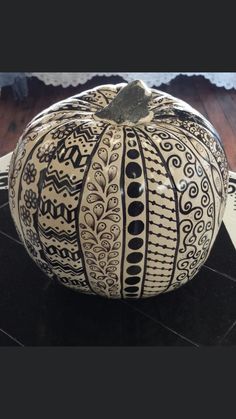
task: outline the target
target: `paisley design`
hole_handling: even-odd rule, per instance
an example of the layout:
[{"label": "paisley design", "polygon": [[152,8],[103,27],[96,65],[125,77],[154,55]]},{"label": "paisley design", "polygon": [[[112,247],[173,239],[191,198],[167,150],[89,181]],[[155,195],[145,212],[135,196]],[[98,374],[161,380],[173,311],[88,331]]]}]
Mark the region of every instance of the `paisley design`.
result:
[{"label": "paisley design", "polygon": [[[174,290],[192,279],[207,259],[220,227],[225,208],[228,185],[228,167],[224,151],[218,134],[210,123],[201,115],[187,104],[163,92],[147,88],[139,81],[129,85],[124,84],[100,86],[57,103],[37,115],[27,126],[19,140],[11,161],[9,175],[9,200],[12,216],[19,236],[29,254],[44,273],[72,289],[89,294],[96,294],[110,298],[146,298]],[[128,89],[134,89],[131,95]]]},{"label": "paisley design", "polygon": [[[81,203],[82,207],[89,204],[87,212],[80,212],[79,223],[83,223],[87,225],[87,238],[92,230],[96,230],[97,235],[93,240],[93,246],[90,251],[94,254],[93,261],[89,261],[85,251],[84,254],[85,265],[87,265],[86,273],[88,277],[92,278],[90,281],[91,287],[95,292],[108,297],[116,298],[121,297],[121,291],[119,281],[119,267],[121,260],[121,252],[114,250],[114,245],[117,250],[121,248],[121,234],[117,234],[117,226],[120,222],[119,233],[121,233],[122,227],[122,216],[114,212],[115,209],[121,211],[121,196],[115,193],[119,190],[119,177],[115,175],[120,172],[122,159],[123,148],[120,141],[118,147],[116,147],[117,160],[119,156],[119,166],[110,165],[114,162],[112,150],[118,143],[112,128],[106,130],[105,134],[105,138],[109,137],[109,141],[102,141],[103,145],[97,149],[87,174],[87,181],[84,185],[83,195]],[[89,189],[89,183],[95,183],[98,188],[97,195],[99,199],[91,199],[91,194],[88,193]],[[84,231],[80,231],[80,238],[83,248],[84,241],[87,239]],[[97,162],[102,160],[102,170],[97,171]],[[115,183],[109,185],[112,179]],[[91,223],[92,217],[95,224]],[[96,203],[98,200],[102,203]],[[94,273],[93,277],[90,273]],[[113,277],[110,276],[113,272]],[[94,213],[96,217],[92,216]]]}]

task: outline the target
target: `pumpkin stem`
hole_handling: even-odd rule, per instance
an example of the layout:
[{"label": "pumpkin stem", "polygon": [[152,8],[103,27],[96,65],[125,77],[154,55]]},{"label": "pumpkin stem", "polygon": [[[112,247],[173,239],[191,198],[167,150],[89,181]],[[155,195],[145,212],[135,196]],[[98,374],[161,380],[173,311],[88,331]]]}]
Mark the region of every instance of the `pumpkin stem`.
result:
[{"label": "pumpkin stem", "polygon": [[101,110],[97,111],[94,115],[95,119],[104,120],[112,124],[119,125],[127,125],[131,126],[146,123],[151,121],[153,117],[153,112],[149,110],[148,106],[152,96],[152,91],[145,85],[143,81],[139,80],[136,80],[129,83],[124,87],[120,91],[112,101],[105,107]]}]

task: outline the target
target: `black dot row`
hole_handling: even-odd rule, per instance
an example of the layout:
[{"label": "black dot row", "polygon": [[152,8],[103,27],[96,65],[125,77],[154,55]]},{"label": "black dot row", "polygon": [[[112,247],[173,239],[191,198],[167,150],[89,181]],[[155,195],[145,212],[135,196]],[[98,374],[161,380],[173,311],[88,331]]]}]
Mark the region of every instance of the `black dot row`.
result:
[{"label": "black dot row", "polygon": [[[143,257],[143,253],[135,251],[143,247],[143,239],[136,237],[129,240],[128,247],[134,251],[127,256],[126,261],[132,265],[127,268],[127,274],[133,276],[128,276],[125,280],[125,282],[128,286],[123,289],[126,293],[126,297],[134,297],[138,296],[139,286],[134,286],[140,283],[141,279],[138,275],[141,271],[141,267],[136,265],[141,261]],[[141,176],[142,172],[142,168],[138,163],[134,162],[129,162],[126,168],[126,176],[130,179],[135,179]],[[138,182],[131,182],[127,189],[127,193],[129,197],[133,198],[137,198],[141,196],[144,190],[142,184]],[[144,223],[140,220],[134,220],[129,223],[128,227],[128,231],[130,235],[136,236],[142,233],[144,229]],[[142,202],[138,201],[134,201],[129,204],[128,210],[128,214],[132,217],[136,217],[140,215],[144,210],[144,206]],[[127,156],[132,160],[137,159],[140,155],[139,151],[135,149],[131,149],[127,152]],[[130,139],[129,144],[130,146],[135,146],[136,142],[132,139],[132,145]]]}]

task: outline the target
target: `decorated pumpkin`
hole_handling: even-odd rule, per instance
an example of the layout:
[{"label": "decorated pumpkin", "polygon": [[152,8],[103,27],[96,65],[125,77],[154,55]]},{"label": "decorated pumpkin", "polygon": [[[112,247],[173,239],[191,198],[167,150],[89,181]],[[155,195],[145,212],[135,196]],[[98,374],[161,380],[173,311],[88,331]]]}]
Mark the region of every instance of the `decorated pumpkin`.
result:
[{"label": "decorated pumpkin", "polygon": [[28,253],[44,272],[67,287],[88,294],[95,294],[110,298],[145,298],[174,290],[192,279],[206,261],[221,224],[227,196],[228,172],[226,157],[218,134],[210,123],[200,114],[186,103],[163,92],[148,88],[141,80],[128,83],[102,85],[57,103],[39,114],[29,123],[19,141],[12,157],[9,176],[9,196],[11,213],[18,233]]}]

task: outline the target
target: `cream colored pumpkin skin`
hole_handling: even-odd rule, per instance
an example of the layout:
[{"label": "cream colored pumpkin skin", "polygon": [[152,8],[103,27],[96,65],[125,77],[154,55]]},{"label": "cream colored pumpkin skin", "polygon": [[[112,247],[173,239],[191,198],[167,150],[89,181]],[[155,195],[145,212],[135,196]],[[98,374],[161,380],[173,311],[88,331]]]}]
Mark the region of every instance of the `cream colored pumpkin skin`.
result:
[{"label": "cream colored pumpkin skin", "polygon": [[145,298],[173,290],[191,280],[205,262],[216,237],[222,220],[227,196],[228,172],[226,157],[217,133],[205,118],[187,104],[163,92],[152,89],[152,95],[148,107],[153,116],[152,121],[130,126],[126,124],[120,125],[97,119],[95,113],[108,105],[126,84],[100,86],[57,103],[39,114],[29,123],[19,141],[12,157],[9,176],[9,198],[11,213],[19,235],[30,255],[41,269],[51,278],[55,278],[67,287],[89,294],[96,294],[110,298]]}]

